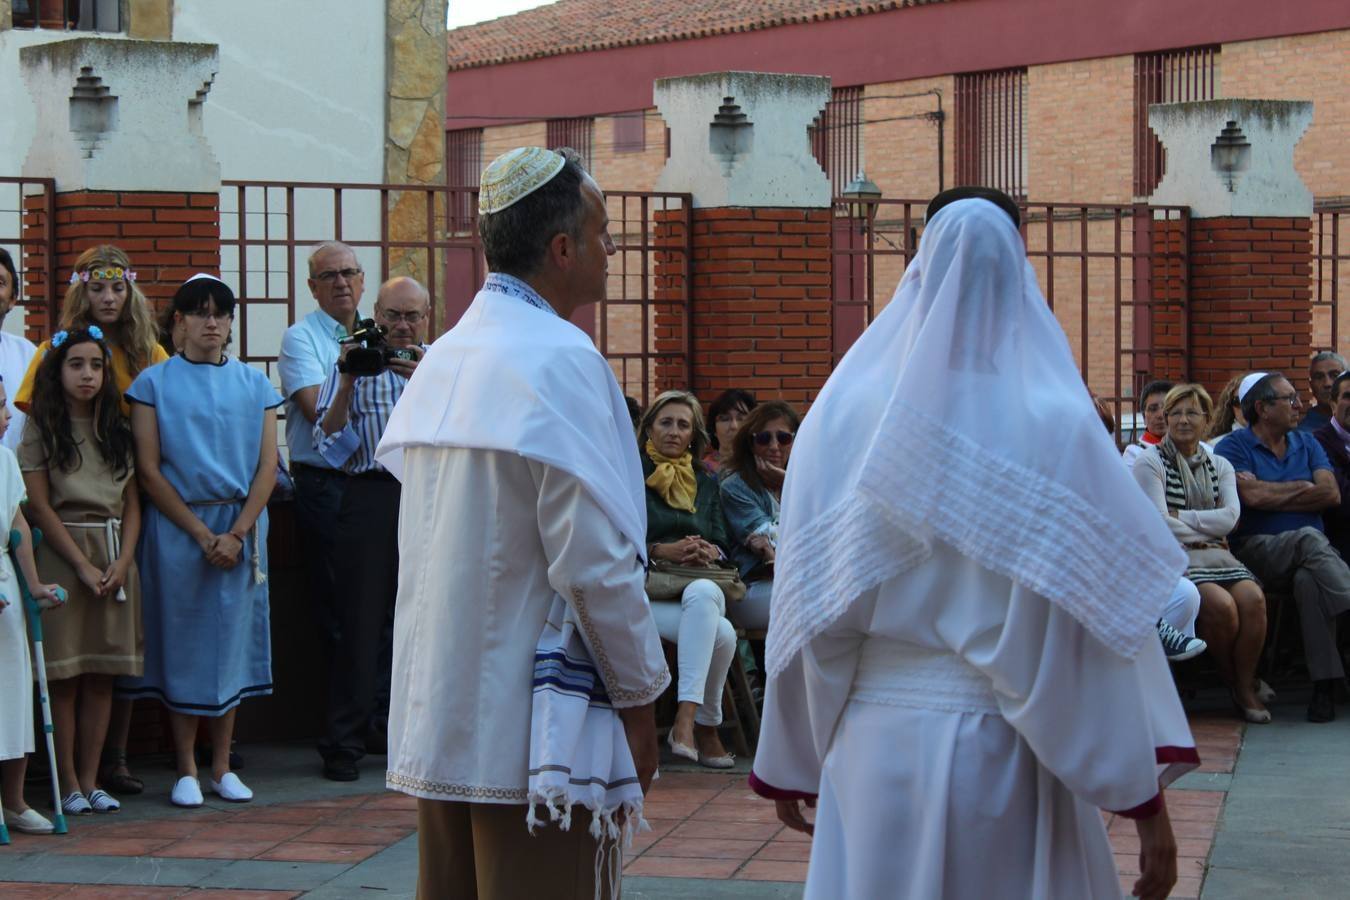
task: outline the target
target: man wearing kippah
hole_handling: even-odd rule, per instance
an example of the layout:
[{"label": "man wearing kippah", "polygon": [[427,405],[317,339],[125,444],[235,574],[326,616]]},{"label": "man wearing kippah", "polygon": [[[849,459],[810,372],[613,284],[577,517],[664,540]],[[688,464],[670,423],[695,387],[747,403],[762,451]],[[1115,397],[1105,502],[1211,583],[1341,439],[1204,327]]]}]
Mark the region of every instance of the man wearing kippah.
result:
[{"label": "man wearing kippah", "polygon": [[645,507],[638,452],[624,398],[605,359],[568,319],[578,307],[604,299],[611,243],[604,196],[572,150],[514,149],[490,163],[481,176],[479,229],[490,274],[460,323],[435,342],[407,385],[376,452],[376,459],[402,481],[399,584],[396,609],[387,785],[419,799],[419,898],[616,897],[623,859],[616,840],[635,829],[658,756],[652,703],[670,681],[644,591]]}]

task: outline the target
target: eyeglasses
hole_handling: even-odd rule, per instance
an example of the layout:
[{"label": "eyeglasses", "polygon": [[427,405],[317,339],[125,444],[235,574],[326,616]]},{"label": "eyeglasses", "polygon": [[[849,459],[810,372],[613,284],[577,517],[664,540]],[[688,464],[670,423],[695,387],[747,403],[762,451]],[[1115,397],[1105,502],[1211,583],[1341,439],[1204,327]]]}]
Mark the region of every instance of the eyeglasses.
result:
[{"label": "eyeglasses", "polygon": [[217,322],[226,322],[233,319],[233,313],[212,312],[200,311],[186,312],[185,316],[206,320],[213,320]]},{"label": "eyeglasses", "polygon": [[777,443],[781,446],[787,446],[791,444],[794,438],[794,433],[783,431],[761,431],[753,434],[753,439],[756,444],[760,446],[769,446],[776,437]]},{"label": "eyeglasses", "polygon": [[351,281],[358,277],[363,275],[363,269],[359,268],[344,268],[337,270],[324,270],[314,274],[313,278],[318,281],[328,283],[335,281],[337,277],[341,276],[344,280]]},{"label": "eyeglasses", "polygon": [[401,321],[406,323],[411,326],[417,326],[427,315],[420,311],[402,312],[384,309],[379,311],[379,316],[391,325],[397,324]]},{"label": "eyeglasses", "polygon": [[1286,395],[1273,395],[1268,402],[1286,402],[1292,407],[1299,405],[1299,399],[1297,393],[1293,393]]},{"label": "eyeglasses", "polygon": [[1188,411],[1172,410],[1167,413],[1168,419],[1177,419],[1184,418],[1190,420],[1201,420],[1205,418],[1205,413],[1197,411]]}]

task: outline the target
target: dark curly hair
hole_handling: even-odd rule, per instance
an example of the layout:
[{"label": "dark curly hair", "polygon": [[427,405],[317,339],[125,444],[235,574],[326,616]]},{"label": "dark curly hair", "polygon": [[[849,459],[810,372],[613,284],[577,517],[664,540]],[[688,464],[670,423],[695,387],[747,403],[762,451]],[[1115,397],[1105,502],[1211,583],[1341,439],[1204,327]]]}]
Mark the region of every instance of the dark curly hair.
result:
[{"label": "dark curly hair", "polygon": [[38,431],[48,463],[65,472],[73,472],[83,464],[82,450],[73,435],[70,415],[61,379],[62,368],[71,348],[84,343],[95,343],[102,351],[104,366],[103,384],[93,401],[94,437],[99,453],[119,477],[131,470],[134,454],[133,439],[129,424],[120,409],[121,395],[113,375],[111,357],[107,344],[84,329],[71,330],[61,344],[48,350],[36,370],[29,417]]}]

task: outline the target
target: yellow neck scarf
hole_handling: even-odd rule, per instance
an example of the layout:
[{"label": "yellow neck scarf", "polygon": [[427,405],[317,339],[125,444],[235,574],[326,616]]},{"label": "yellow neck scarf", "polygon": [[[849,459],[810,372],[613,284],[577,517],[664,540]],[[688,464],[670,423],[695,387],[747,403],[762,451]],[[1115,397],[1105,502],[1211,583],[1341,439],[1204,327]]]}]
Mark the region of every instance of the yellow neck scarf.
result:
[{"label": "yellow neck scarf", "polygon": [[692,513],[696,512],[695,501],[697,493],[697,483],[693,469],[691,453],[687,450],[680,457],[670,458],[659,453],[652,441],[648,438],[644,450],[655,465],[655,470],[646,480],[646,485],[654,489],[670,507]]}]

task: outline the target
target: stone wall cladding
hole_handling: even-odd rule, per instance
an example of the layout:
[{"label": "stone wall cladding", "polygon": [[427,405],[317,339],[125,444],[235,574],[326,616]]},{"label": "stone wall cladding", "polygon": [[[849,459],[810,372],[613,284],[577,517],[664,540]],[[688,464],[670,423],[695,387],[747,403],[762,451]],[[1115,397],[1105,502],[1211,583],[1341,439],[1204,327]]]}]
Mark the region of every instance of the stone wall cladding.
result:
[{"label": "stone wall cladding", "polygon": [[[76,259],[87,247],[110,242],[126,251],[137,274],[137,284],[158,310],[164,308],[181,282],[196,272],[220,272],[219,197],[215,193],[78,191],[56,194],[56,262],[57,282],[51,295],[57,307],[51,318],[59,320],[59,306]],[[48,336],[48,312],[44,307],[25,307],[25,332],[35,343]],[[43,238],[40,196],[25,198],[24,237]],[[43,261],[34,257],[24,261],[31,273],[40,273]],[[42,287],[39,274],[34,275],[39,281],[26,284],[31,297]]]}]

